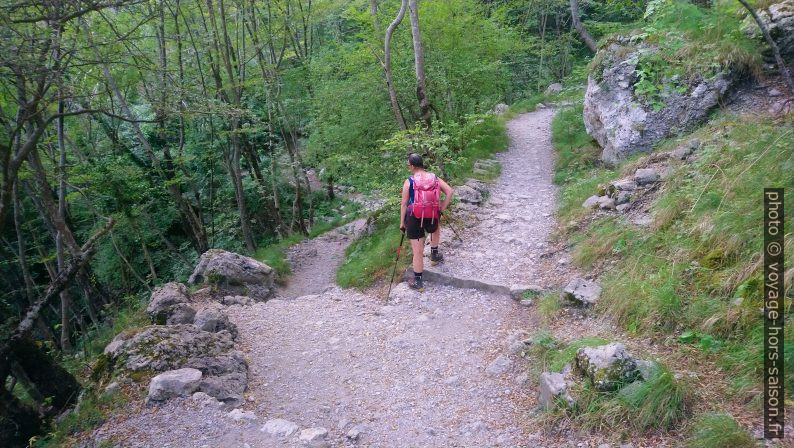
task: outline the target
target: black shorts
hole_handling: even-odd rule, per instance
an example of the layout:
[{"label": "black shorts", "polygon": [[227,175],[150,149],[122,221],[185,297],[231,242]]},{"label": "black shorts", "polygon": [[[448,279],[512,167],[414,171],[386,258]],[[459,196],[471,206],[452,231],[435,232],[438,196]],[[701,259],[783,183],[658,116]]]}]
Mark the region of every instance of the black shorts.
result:
[{"label": "black shorts", "polygon": [[425,218],[421,219],[415,217],[408,211],[404,220],[406,229],[406,233],[409,239],[412,240],[424,238],[426,233],[431,234],[438,229],[439,219],[437,218]]}]

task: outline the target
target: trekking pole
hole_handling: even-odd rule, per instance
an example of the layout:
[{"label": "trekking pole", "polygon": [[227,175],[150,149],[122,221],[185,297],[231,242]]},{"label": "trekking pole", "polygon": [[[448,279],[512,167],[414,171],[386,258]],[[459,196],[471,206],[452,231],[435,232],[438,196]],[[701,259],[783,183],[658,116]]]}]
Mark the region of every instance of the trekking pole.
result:
[{"label": "trekking pole", "polygon": [[390,293],[395,275],[400,255],[401,250],[403,243],[405,235],[405,231],[401,231],[401,236],[399,245],[397,249],[395,262],[386,298],[385,299],[387,302],[389,299]]},{"label": "trekking pole", "polygon": [[442,215],[446,220],[449,227],[453,232],[455,236],[458,240],[462,242],[463,240],[453,226],[452,226],[450,218],[445,214],[442,211]]}]

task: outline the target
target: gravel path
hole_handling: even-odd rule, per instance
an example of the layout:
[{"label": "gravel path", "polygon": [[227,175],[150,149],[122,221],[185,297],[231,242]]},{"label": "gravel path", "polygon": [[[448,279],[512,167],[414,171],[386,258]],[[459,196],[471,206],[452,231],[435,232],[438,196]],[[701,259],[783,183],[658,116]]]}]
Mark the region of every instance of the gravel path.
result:
[{"label": "gravel path", "polygon": [[293,298],[321,292],[328,286],[334,284],[337,268],[344,260],[345,250],[355,236],[361,232],[366,223],[366,219],[362,218],[313,238],[292,246],[288,251],[288,258],[292,273],[285,287],[279,291],[279,295],[285,298]]},{"label": "gravel path", "polygon": [[[527,382],[527,363],[520,355],[526,333],[537,325],[532,311],[505,296],[430,284],[423,294],[409,290],[404,282],[396,286],[387,305],[378,297],[330,285],[336,261],[348,242],[348,236],[331,234],[300,245],[290,255],[294,270],[293,279],[276,299],[253,305],[227,308],[240,333],[238,343],[249,361],[250,384],[242,410],[251,412],[252,419],[235,421],[215,406],[188,399],[173,400],[160,407],[138,407],[95,433],[98,438],[111,436],[122,446],[209,447],[262,447],[305,446],[298,437],[304,429],[323,427],[328,434],[310,446],[445,447],[536,446],[525,430],[528,414],[536,405],[536,388]],[[510,151],[499,156],[504,171],[485,210],[486,219],[466,231],[463,244],[448,250],[448,261],[442,268],[454,274],[510,284],[533,282],[535,273],[531,262],[543,249],[553,223],[554,189],[551,183],[552,155],[548,130],[553,111],[545,110],[520,116],[509,123]],[[283,418],[299,428],[285,437],[263,431],[266,422]]]},{"label": "gravel path", "polygon": [[[496,156],[502,166],[501,176],[490,187],[491,192],[488,202],[475,212],[480,219],[474,226],[456,230],[462,232],[463,243],[447,251],[446,262],[432,269],[458,277],[474,279],[509,286],[519,284],[539,283],[539,257],[549,249],[548,238],[555,225],[553,214],[555,208],[556,188],[552,183],[554,156],[551,145],[550,124],[554,114],[554,109],[542,109],[538,111],[521,115],[508,123],[509,151]],[[442,231],[444,240],[449,241],[453,234]]]}]

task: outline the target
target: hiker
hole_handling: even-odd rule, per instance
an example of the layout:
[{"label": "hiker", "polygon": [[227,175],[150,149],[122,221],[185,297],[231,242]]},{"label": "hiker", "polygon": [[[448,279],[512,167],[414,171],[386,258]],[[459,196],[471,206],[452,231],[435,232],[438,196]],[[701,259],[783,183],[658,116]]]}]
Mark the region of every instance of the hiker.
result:
[{"label": "hiker", "polygon": [[[408,156],[408,165],[411,175],[404,183],[402,191],[400,230],[406,233],[412,247],[414,280],[408,284],[410,288],[421,291],[424,289],[422,278],[424,267],[423,253],[426,233],[430,234],[431,260],[433,266],[443,261],[443,257],[439,251],[440,235],[440,229],[439,220],[443,211],[448,207],[453,195],[453,189],[444,181],[432,173],[425,170],[423,159],[420,155],[413,153]],[[440,201],[440,192],[445,194],[444,202]]]}]

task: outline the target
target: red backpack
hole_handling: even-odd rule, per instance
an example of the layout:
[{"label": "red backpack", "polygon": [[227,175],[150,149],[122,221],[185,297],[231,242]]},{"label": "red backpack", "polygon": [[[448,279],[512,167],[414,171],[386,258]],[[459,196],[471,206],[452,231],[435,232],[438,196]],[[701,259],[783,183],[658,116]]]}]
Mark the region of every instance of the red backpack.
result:
[{"label": "red backpack", "polygon": [[412,212],[413,216],[422,220],[420,225],[424,224],[422,219],[426,218],[434,220],[439,218],[440,210],[440,188],[438,179],[433,173],[423,173],[426,174],[416,177],[412,177],[413,189],[413,193]]}]

